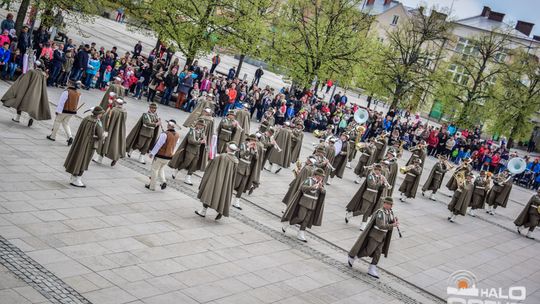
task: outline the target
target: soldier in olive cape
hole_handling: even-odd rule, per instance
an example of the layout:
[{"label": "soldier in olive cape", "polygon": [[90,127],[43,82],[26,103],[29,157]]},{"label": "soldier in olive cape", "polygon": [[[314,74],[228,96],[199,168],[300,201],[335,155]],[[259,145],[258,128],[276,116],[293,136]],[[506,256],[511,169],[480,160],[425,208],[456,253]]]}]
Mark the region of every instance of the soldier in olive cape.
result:
[{"label": "soldier in olive cape", "polygon": [[426,142],[422,139],[416,146],[411,148],[410,151],[413,153],[406,164],[406,166],[410,165],[415,158],[419,158],[422,162],[420,163],[424,164],[427,153]]},{"label": "soldier in olive cape", "polygon": [[393,190],[394,190],[398,172],[399,170],[397,162],[397,154],[394,149],[388,149],[387,154],[386,152],[385,160],[381,163],[386,169],[388,173],[384,174],[390,187],[391,188],[385,188],[385,192],[382,196],[384,197],[393,195]]},{"label": "soldier in olive cape", "polygon": [[351,217],[363,215],[362,223],[359,230],[363,230],[366,226],[369,217],[379,208],[380,208],[379,203],[380,196],[385,185],[385,182],[381,172],[382,168],[380,164],[375,164],[372,169],[368,174],[362,185],[353,197],[346,207],[345,223],[348,223]]},{"label": "soldier in olive cape", "polygon": [[174,180],[180,170],[185,169],[188,171],[185,177],[184,184],[193,185],[191,178],[192,174],[196,171],[204,171],[206,166],[207,160],[206,146],[205,123],[204,119],[199,119],[195,124],[195,126],[190,128],[187,135],[186,135],[172,158],[168,164],[169,167],[175,169],[175,172],[171,175]]},{"label": "soldier in olive cape", "polygon": [[104,133],[101,120],[104,111],[101,107],[97,106],[92,109],[92,114],[83,119],[78,129],[65,161],[64,166],[67,172],[71,174],[70,184],[76,187],[86,187],[82,181],[82,174],[87,170],[93,155],[99,142],[103,139],[103,133]]},{"label": "soldier in olive cape", "polygon": [[214,119],[212,115],[213,111],[209,108],[205,108],[202,113],[198,120],[203,120],[205,123],[205,135],[206,133],[207,146],[211,146],[210,145],[214,132]]},{"label": "soldier in olive cape", "polygon": [[328,161],[328,163],[326,167],[325,168],[325,176],[324,181],[326,185],[330,185],[329,178],[332,171],[334,169],[332,165],[336,156],[336,149],[335,144],[338,140],[338,139],[334,137],[330,137],[327,142],[323,142],[318,146],[320,147],[324,147],[325,151],[325,157]]},{"label": "soldier in olive cape", "polygon": [[304,134],[304,125],[301,123],[296,123],[294,129],[292,129],[292,136],[291,138],[292,142],[291,163],[295,163],[299,160],[300,153],[302,146]]},{"label": "soldier in olive cape", "polygon": [[49,120],[51,117],[46,85],[47,76],[42,68],[42,64],[40,60],[35,61],[36,68],[30,70],[25,74],[21,75],[11,86],[5,93],[1,99],[2,102],[5,107],[15,108],[16,114],[12,121],[19,123],[22,112],[27,112],[30,118],[28,122],[29,128],[33,123],[34,119],[39,121],[42,120]]},{"label": "soldier in olive cape", "polygon": [[254,190],[260,186],[260,177],[263,166],[264,157],[266,149],[265,143],[260,140],[265,136],[258,131],[255,135],[257,139],[256,145],[258,157],[257,158],[257,163],[255,164],[256,168],[256,172],[253,173],[248,181],[246,188],[248,191],[248,195],[252,194]]},{"label": "soldier in olive cape", "polygon": [[361,178],[367,174],[367,169],[364,168],[372,165],[376,157],[376,147],[374,143],[374,139],[372,137],[360,150],[361,154],[360,155],[359,160],[354,172],[358,177],[355,181],[356,184],[360,184]]},{"label": "soldier in olive cape", "polygon": [[472,197],[470,205],[469,215],[476,217],[475,210],[484,208],[485,201],[489,190],[490,184],[490,179],[486,175],[486,171],[481,170],[479,176],[475,178],[474,183],[474,188]]},{"label": "soldier in olive cape", "polygon": [[208,208],[214,209],[218,214],[214,220],[219,220],[223,216],[228,217],[235,182],[236,170],[239,162],[235,154],[238,149],[237,145],[231,141],[226,147],[226,152],[218,155],[212,159],[207,167],[200,183],[197,198],[202,202],[203,206],[201,210],[195,211],[196,214],[205,218]]},{"label": "soldier in olive cape", "polygon": [[417,190],[421,176],[423,167],[421,165],[421,161],[419,158],[415,158],[412,165],[407,166],[406,175],[399,189],[400,195],[400,201],[405,202],[407,198],[415,198]]},{"label": "soldier in olive cape", "polygon": [[266,163],[270,154],[271,150],[275,148],[276,147],[275,142],[274,135],[273,137],[274,132],[274,128],[268,128],[266,131],[262,132],[259,131],[258,134],[260,134],[259,142],[263,145],[264,149],[262,158],[261,159],[261,170],[265,169]]},{"label": "soldier in olive cape", "polygon": [[431,191],[429,199],[435,201],[434,194],[439,190],[445,175],[448,170],[444,155],[438,155],[439,160],[432,168],[430,174],[427,179],[422,188],[422,196],[425,196],[425,191]]},{"label": "soldier in olive cape", "polygon": [[[213,112],[215,108],[215,104],[213,100],[214,96],[211,94],[209,94],[205,96],[203,95],[204,98],[199,98],[199,102],[197,104],[195,108],[189,115],[186,119],[183,124],[184,127],[191,127],[203,114],[203,113],[207,108]],[[205,94],[205,92],[202,93]]]},{"label": "soldier in olive cape", "polygon": [[454,172],[450,179],[447,183],[446,186],[449,190],[454,191],[458,188],[458,186],[457,181],[455,177],[459,172],[463,171],[465,175],[473,171],[473,168],[470,163],[471,163],[471,159],[469,158],[464,158],[461,164],[455,168]]},{"label": "soldier in olive cape", "polygon": [[260,125],[259,128],[259,132],[263,133],[267,130],[274,127],[275,123],[273,108],[271,108],[265,112]]},{"label": "soldier in olive cape", "polygon": [[518,233],[521,234],[521,229],[525,228],[529,228],[528,232],[526,233],[526,237],[530,239],[535,239],[532,235],[535,228],[540,225],[540,189],[538,189],[536,194],[532,196],[522,211],[519,215],[514,222],[517,228]]},{"label": "soldier in olive cape", "polygon": [[459,185],[447,207],[450,212],[450,216],[448,218],[449,222],[454,222],[458,214],[459,215],[466,215],[466,212],[469,205],[470,204],[474,189],[473,181],[474,175],[470,173],[466,175],[463,185]]},{"label": "soldier in olive cape", "polygon": [[242,108],[235,110],[236,115],[236,119],[238,122],[242,130],[242,132],[240,136],[239,143],[244,142],[247,136],[250,132],[250,118],[249,105],[248,103],[244,103]]},{"label": "soldier in olive cape", "polygon": [[232,206],[237,209],[242,210],[240,203],[241,194],[251,189],[251,180],[261,171],[258,165],[258,160],[259,156],[257,146],[257,140],[256,135],[252,134],[247,137],[245,141],[240,144],[237,154],[239,161],[237,168],[234,188],[236,192],[236,198]]},{"label": "soldier in olive cape", "polygon": [[375,139],[375,143],[376,149],[375,155],[374,162],[380,162],[383,158],[385,154],[387,146],[387,139],[384,133]]},{"label": "soldier in olive cape", "polygon": [[139,150],[140,153],[138,161],[143,164],[145,164],[145,156],[154,145],[160,133],[161,121],[157,114],[157,104],[153,102],[149,105],[149,110],[141,115],[141,117],[130,132],[126,139],[126,151],[129,158],[133,150]]},{"label": "soldier in olive cape", "polygon": [[93,161],[101,164],[104,156],[112,160],[111,166],[114,166],[117,162],[117,160],[124,157],[126,152],[126,127],[125,125],[127,117],[127,112],[123,107],[123,99],[116,99],[115,106],[104,114],[102,118],[103,125],[106,135],[104,140],[100,142],[97,151],[98,155],[98,159]]},{"label": "soldier in olive cape", "polygon": [[333,178],[336,176],[342,180],[343,176],[347,162],[348,156],[352,148],[349,146],[348,135],[344,133],[342,133],[338,142],[336,143],[340,143],[339,152],[335,157],[332,164],[334,168],[331,172],[330,177]]},{"label": "soldier in olive cape", "polygon": [[217,153],[224,153],[227,149],[228,143],[233,142],[238,145],[242,133],[242,129],[237,120],[235,119],[236,115],[235,111],[229,110],[227,114],[226,118],[222,119],[217,128]]},{"label": "soldier in olive cape", "polygon": [[357,151],[356,147],[355,146],[357,137],[360,136],[356,130],[354,125],[353,124],[349,124],[347,128],[348,129],[346,133],[347,134],[349,138],[349,142],[350,152],[348,155],[347,163],[346,167],[348,168],[352,168],[351,163],[354,159],[356,157]]},{"label": "soldier in olive cape", "polygon": [[289,184],[288,190],[282,201],[286,207],[289,203],[293,196],[298,190],[302,184],[305,180],[313,175],[313,172],[318,168],[316,167],[317,161],[314,156],[309,156],[306,161],[305,164],[295,177]]},{"label": "soldier in olive cape", "polygon": [[110,84],[108,88],[105,92],[100,103],[100,105],[103,109],[107,109],[109,105],[109,100],[111,91],[114,95],[117,98],[123,99],[125,94],[125,89],[122,85],[122,79],[119,77],[115,77],[112,84]]},{"label": "soldier in olive cape", "polygon": [[382,253],[386,257],[388,256],[393,227],[399,227],[399,222],[392,212],[393,200],[390,196],[383,199],[383,207],[377,210],[365,229],[361,234],[351,249],[348,254],[348,265],[352,267],[356,258],[371,257],[372,259],[367,274],[378,279],[377,265]]},{"label": "soldier in olive cape", "polygon": [[493,180],[493,185],[488,194],[486,201],[487,205],[486,212],[491,215],[495,215],[495,209],[499,206],[506,209],[506,207],[513,184],[512,180],[512,176],[507,169],[502,172],[496,175]]},{"label": "soldier in olive cape", "polygon": [[294,195],[287,207],[281,219],[281,222],[289,222],[282,227],[283,234],[292,225],[300,224],[300,227],[296,238],[307,243],[304,232],[306,228],[310,228],[313,226],[321,226],[324,208],[324,203],[326,191],[324,188],[324,171],[321,169],[316,169],[311,177],[308,177],[302,184]]},{"label": "soldier in olive cape", "polygon": [[280,166],[274,173],[278,173],[283,168],[289,168],[291,163],[292,141],[292,131],[287,121],[284,126],[278,129],[275,135],[275,140],[276,144],[280,149],[275,148],[271,149],[270,153],[268,157],[268,162],[271,164],[267,170],[272,172],[273,164]]}]

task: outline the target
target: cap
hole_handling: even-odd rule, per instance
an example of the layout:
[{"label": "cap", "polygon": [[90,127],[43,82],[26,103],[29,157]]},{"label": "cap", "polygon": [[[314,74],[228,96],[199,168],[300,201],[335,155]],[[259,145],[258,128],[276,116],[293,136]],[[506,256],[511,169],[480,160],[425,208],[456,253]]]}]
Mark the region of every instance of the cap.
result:
[{"label": "cap", "polygon": [[150,103],[149,107],[152,108],[157,108],[158,107],[156,103],[155,102],[151,102],[153,103]]},{"label": "cap", "polygon": [[43,65],[42,64],[41,60],[37,60],[34,62],[35,66],[39,67]]},{"label": "cap", "polygon": [[258,132],[255,133],[255,134],[258,139],[262,137],[262,133]]},{"label": "cap", "polygon": [[212,112],[212,110],[211,109],[207,107],[207,108],[204,109],[204,112],[211,114]]},{"label": "cap", "polygon": [[376,164],[372,167],[375,169],[381,170],[382,168],[381,164]]},{"label": "cap", "polygon": [[118,81],[122,81],[122,79],[121,78],[117,76],[117,77],[114,78],[114,80]]},{"label": "cap", "polygon": [[247,140],[252,140],[256,141],[257,140],[257,136],[254,134],[250,134],[247,138]]},{"label": "cap", "polygon": [[320,152],[325,153],[326,151],[324,147],[317,147],[315,150],[315,152]]},{"label": "cap", "polygon": [[337,142],[337,139],[335,137],[331,137],[329,140],[329,142],[333,143]]},{"label": "cap", "polygon": [[383,203],[387,203],[388,204],[393,205],[393,198],[391,197],[386,197],[383,199]]},{"label": "cap", "polygon": [[275,129],[272,127],[268,128],[266,131],[271,133],[272,134],[276,133],[275,132]]},{"label": "cap", "polygon": [[123,99],[119,98],[118,97],[115,101],[116,103],[121,105],[125,103],[125,101]]},{"label": "cap", "polygon": [[205,121],[203,119],[199,119],[196,121],[196,125],[203,125],[204,126],[205,125]]},{"label": "cap", "polygon": [[109,95],[109,97],[115,97],[116,95],[116,93],[114,92],[110,92]]},{"label": "cap", "polygon": [[236,116],[236,114],[235,110],[230,110],[227,112],[227,116],[230,115]]},{"label": "cap", "polygon": [[316,164],[317,162],[316,158],[315,158],[311,156],[310,155],[307,159],[313,164]]},{"label": "cap", "polygon": [[228,147],[228,149],[232,151],[236,151],[238,150],[238,146],[234,143],[233,142],[229,143],[227,147]]},{"label": "cap", "polygon": [[96,116],[105,112],[100,106],[96,106],[92,108],[92,113],[95,117]]},{"label": "cap", "polygon": [[419,158],[414,158],[413,161],[415,163],[421,164],[422,162],[423,161]]},{"label": "cap", "polygon": [[215,96],[211,93],[209,93],[205,96],[209,98],[214,98]]},{"label": "cap", "polygon": [[322,176],[324,177],[325,176],[324,172],[325,173],[323,169],[319,168],[317,168],[313,173],[313,175]]}]

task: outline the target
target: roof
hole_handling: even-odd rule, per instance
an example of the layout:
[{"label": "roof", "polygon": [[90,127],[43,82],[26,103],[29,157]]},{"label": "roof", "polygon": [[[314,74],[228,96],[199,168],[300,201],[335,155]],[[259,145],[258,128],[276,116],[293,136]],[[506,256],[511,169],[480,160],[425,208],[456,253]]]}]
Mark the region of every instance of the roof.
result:
[{"label": "roof", "polygon": [[504,22],[501,22],[489,19],[487,17],[480,15],[475,16],[455,21],[455,23],[467,26],[484,30],[491,31],[499,29],[507,31],[513,36],[518,38],[530,40],[529,37],[513,28],[512,26]]},{"label": "roof", "polygon": [[375,0],[373,5],[367,5],[367,0],[365,0],[362,4],[361,11],[373,16],[374,15],[379,15],[399,5],[400,3],[399,1],[395,1],[395,0],[391,1],[388,5],[384,5],[384,1],[382,0]]}]

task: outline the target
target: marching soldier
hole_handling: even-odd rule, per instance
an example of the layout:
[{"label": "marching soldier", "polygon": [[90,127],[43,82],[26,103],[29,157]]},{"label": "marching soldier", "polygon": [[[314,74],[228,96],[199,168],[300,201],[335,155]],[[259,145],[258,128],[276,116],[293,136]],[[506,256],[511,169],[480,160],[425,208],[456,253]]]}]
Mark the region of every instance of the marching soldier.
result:
[{"label": "marching soldier", "polygon": [[313,172],[318,168],[316,167],[317,161],[314,156],[309,156],[306,161],[305,164],[299,172],[295,172],[295,178],[289,183],[289,187],[287,193],[281,201],[287,206],[295,193],[297,192],[299,188],[306,179],[312,176]]},{"label": "marching soldier", "polygon": [[348,134],[342,133],[339,140],[340,144],[339,153],[336,155],[332,164],[333,168],[329,177],[333,178],[336,176],[341,179],[343,176],[347,162],[348,156],[351,150],[348,140]]},{"label": "marching soldier", "polygon": [[228,143],[233,142],[237,145],[239,143],[242,131],[242,130],[239,124],[235,119],[236,114],[234,110],[230,110],[227,114],[226,118],[222,119],[218,126],[217,131],[217,153],[223,153],[226,151]]},{"label": "marching soldier", "polygon": [[263,117],[259,128],[259,132],[263,133],[267,131],[268,129],[273,128],[275,124],[275,120],[274,115],[273,108],[271,108],[265,112]]},{"label": "marching soldier", "polygon": [[439,190],[445,175],[448,170],[447,164],[444,156],[438,155],[439,160],[433,167],[428,178],[422,188],[422,196],[425,196],[425,191],[432,191],[428,199],[435,201],[434,194]]},{"label": "marching soldier", "polygon": [[154,144],[159,134],[161,122],[157,114],[157,104],[153,102],[149,105],[149,109],[147,113],[143,113],[141,117],[126,138],[126,149],[128,157],[131,157],[131,152],[134,150],[140,150],[139,161],[140,163],[145,164],[144,156]]},{"label": "marching soldier", "polygon": [[374,162],[380,162],[383,158],[385,154],[387,146],[387,144],[386,133],[383,133],[375,139],[375,144],[376,150],[375,155]]},{"label": "marching soldier", "polygon": [[457,190],[454,193],[452,199],[448,205],[448,210],[450,211],[450,215],[447,219],[451,222],[454,222],[457,215],[461,215],[465,216],[473,194],[474,186],[472,182],[474,176],[471,172],[465,176],[465,180],[462,185],[459,185]]},{"label": "marching soldier", "polygon": [[524,228],[529,228],[529,229],[525,236],[530,239],[535,239],[532,235],[535,228],[540,225],[540,189],[538,189],[536,195],[532,196],[522,211],[519,215],[514,222],[517,228],[518,233],[521,235],[521,230]]},{"label": "marching soldier", "polygon": [[400,200],[402,202],[406,202],[406,198],[415,198],[420,179],[422,171],[421,161],[419,158],[415,158],[412,162],[412,165],[407,166],[405,172],[406,175],[399,189],[400,195],[401,195]]},{"label": "marching soldier", "polygon": [[68,87],[61,95],[60,99],[57,105],[56,111],[56,115],[55,120],[53,126],[52,133],[45,138],[55,142],[57,132],[61,124],[63,127],[68,139],[67,144],[69,147],[73,141],[72,133],[70,127],[69,122],[72,117],[77,114],[78,106],[81,94],[78,90],[80,87],[80,81],[75,82],[71,81]]},{"label": "marching soldier", "polygon": [[382,253],[386,257],[388,256],[393,227],[399,227],[399,222],[392,212],[393,200],[390,196],[383,199],[383,207],[377,210],[366,228],[359,237],[351,249],[348,254],[348,263],[351,268],[356,258],[371,257],[372,260],[367,273],[371,276],[378,279],[377,265]]},{"label": "marching soldier", "polygon": [[191,178],[192,174],[196,171],[205,171],[207,160],[206,145],[207,141],[206,137],[205,122],[203,119],[199,119],[195,124],[195,126],[190,128],[190,129],[172,158],[168,164],[169,167],[175,169],[175,172],[171,175],[174,180],[180,170],[185,169],[188,171],[185,177],[184,183],[188,185],[193,185]]},{"label": "marching soldier", "polygon": [[202,114],[208,110],[211,114],[215,108],[215,104],[213,100],[214,96],[215,95],[209,94],[204,97],[205,98],[200,98],[195,108],[189,115],[186,119],[183,124],[184,127],[190,127],[204,114]]},{"label": "marching soldier", "polygon": [[505,170],[495,176],[493,181],[493,185],[488,194],[486,201],[488,207],[485,211],[491,215],[495,215],[495,209],[499,206],[506,209],[506,207],[513,184],[512,180],[512,176],[508,170]]},{"label": "marching soldier", "polygon": [[372,165],[376,157],[376,147],[374,143],[374,139],[372,138],[360,148],[360,152],[361,152],[358,163],[354,171],[354,173],[359,177],[355,181],[356,185],[360,183],[361,178],[365,176],[367,172],[364,168]]},{"label": "marching soldier", "polygon": [[118,98],[115,102],[115,106],[111,109],[106,111],[106,112],[102,118],[104,129],[106,133],[105,139],[101,142],[98,148],[98,159],[94,161],[101,164],[104,156],[112,160],[111,162],[111,166],[115,165],[119,159],[124,157],[126,152],[126,128],[125,124],[127,119],[127,112],[123,107],[124,101]]},{"label": "marching soldier", "polygon": [[247,137],[245,142],[241,143],[238,152],[237,151],[239,162],[236,173],[235,182],[236,199],[232,206],[242,211],[240,204],[240,199],[242,194],[251,188],[251,182],[260,170],[258,167],[258,160],[259,156],[257,148],[257,139],[255,135],[252,134]]},{"label": "marching soldier", "polygon": [[316,169],[311,177],[306,179],[295,194],[283,215],[280,222],[289,222],[282,227],[283,234],[292,225],[300,224],[300,227],[296,238],[307,243],[304,232],[306,228],[310,228],[313,226],[321,226],[322,220],[326,190],[324,188],[324,171],[321,169]]},{"label": "marching soldier", "polygon": [[490,183],[490,179],[486,175],[486,171],[481,170],[479,176],[475,178],[473,183],[474,187],[472,198],[470,205],[469,215],[476,217],[475,210],[478,209],[483,209],[484,207],[486,197],[489,190]]},{"label": "marching soldier", "polygon": [[383,173],[386,172],[388,173],[384,174],[390,188],[385,188],[385,195],[380,195],[384,197],[393,195],[393,191],[395,187],[395,183],[397,178],[398,169],[399,170],[396,157],[396,152],[392,149],[388,149],[385,159],[381,164],[383,165]]},{"label": "marching soldier", "polygon": [[259,132],[261,135],[260,139],[259,137],[259,141],[264,147],[264,152],[263,150],[264,155],[262,157],[262,163],[261,170],[265,168],[266,164],[267,161],[272,149],[277,148],[275,147],[279,148],[275,143],[274,137],[273,136],[274,132],[274,128],[269,128],[263,132]]},{"label": "marching soldier", "polygon": [[325,176],[324,181],[326,185],[330,185],[329,180],[330,173],[331,173],[333,169],[332,165],[336,156],[336,152],[335,143],[337,142],[337,138],[333,137],[330,137],[329,140],[318,145],[321,147],[324,147],[325,151],[325,157],[328,161],[328,165],[326,167],[325,172]]},{"label": "marching soldier", "polygon": [[273,165],[275,164],[279,167],[274,173],[278,173],[284,168],[289,168],[291,163],[292,143],[292,131],[288,122],[286,122],[284,126],[278,129],[275,135],[275,142],[279,149],[271,149],[268,158],[268,162],[270,163],[270,167],[267,170],[272,172]]},{"label": "marching soldier", "polygon": [[363,230],[366,226],[368,219],[380,206],[378,205],[382,189],[385,185],[385,179],[380,172],[382,168],[380,164],[375,164],[362,185],[353,197],[346,207],[346,211],[345,222],[348,223],[351,217],[361,215],[363,215],[362,223],[359,230]]},{"label": "marching soldier", "polygon": [[471,163],[471,159],[469,158],[464,158],[459,166],[455,169],[453,174],[448,182],[447,181],[446,187],[451,191],[455,191],[458,187],[457,181],[456,178],[461,171],[463,171],[465,176],[469,174],[469,173],[473,171],[473,169],[470,163]]},{"label": "marching soldier", "polygon": [[171,119],[172,120],[167,121],[167,130],[161,133],[156,142],[149,155],[150,158],[153,159],[151,170],[150,183],[145,185],[146,188],[153,191],[155,190],[156,183],[159,178],[162,191],[167,187],[165,175],[165,167],[169,162],[171,160],[180,135],[175,131],[176,121]]},{"label": "marching soldier", "polygon": [[291,152],[291,163],[294,163],[298,161],[303,141],[304,133],[304,126],[301,122],[294,125],[296,127],[292,130],[291,145],[292,143]]},{"label": "marching soldier", "polygon": [[357,149],[355,148],[356,142],[357,137],[360,136],[358,131],[356,130],[356,126],[351,125],[350,123],[347,127],[347,134],[349,139],[349,143],[350,151],[348,155],[346,167],[350,169],[352,168],[351,163],[354,159],[355,158],[357,153]]},{"label": "marching soldier", "polygon": [[201,217],[205,217],[208,208],[214,209],[218,214],[214,220],[219,220],[224,216],[228,218],[237,166],[239,161],[235,154],[238,149],[237,145],[231,142],[226,147],[226,153],[219,154],[211,161],[206,169],[200,184],[197,198],[201,201],[203,206],[202,209],[194,212]]},{"label": "marching soldier", "polygon": [[418,144],[417,146],[413,147],[409,150],[412,154],[407,163],[406,166],[410,165],[415,158],[419,158],[421,160],[421,164],[424,164],[427,153],[426,142],[422,139]]},{"label": "marching soldier", "polygon": [[113,83],[109,85],[109,86],[104,94],[100,103],[100,106],[104,109],[106,109],[110,107],[110,99],[111,97],[123,99],[124,97],[125,90],[123,86],[122,85],[122,79],[118,76],[113,79]]},{"label": "marching soldier", "polygon": [[75,138],[64,163],[64,166],[67,172],[72,174],[70,184],[76,187],[86,187],[82,181],[82,175],[88,168],[90,162],[95,151],[99,141],[103,140],[104,133],[101,120],[101,117],[105,111],[101,107],[97,106],[92,109],[92,114],[83,119],[77,131]]},{"label": "marching soldier", "polygon": [[250,119],[251,115],[249,109],[249,105],[248,103],[244,103],[242,108],[238,109],[235,111],[236,117],[235,119],[237,120],[240,127],[242,131],[239,139],[238,143],[245,141],[245,140],[247,136],[250,132]]}]

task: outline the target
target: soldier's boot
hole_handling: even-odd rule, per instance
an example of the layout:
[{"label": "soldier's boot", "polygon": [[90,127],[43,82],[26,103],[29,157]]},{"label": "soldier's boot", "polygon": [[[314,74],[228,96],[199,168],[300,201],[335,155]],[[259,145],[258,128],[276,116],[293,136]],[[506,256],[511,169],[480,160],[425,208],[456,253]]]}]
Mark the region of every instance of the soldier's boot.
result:
[{"label": "soldier's boot", "polygon": [[12,118],[12,121],[19,123],[20,121],[20,119],[21,115],[19,114],[15,114],[14,118]]},{"label": "soldier's boot", "polygon": [[70,184],[76,187],[78,187],[82,188],[86,187],[82,181],[82,177],[81,176],[77,176]]},{"label": "soldier's boot", "polygon": [[453,215],[453,213],[451,212],[447,219],[450,221],[452,219]]},{"label": "soldier's boot", "polygon": [[521,235],[521,231],[522,227],[520,226],[516,226],[518,233],[519,234]]},{"label": "soldier's boot", "polygon": [[131,149],[129,149],[129,151],[127,153],[128,158],[132,157],[131,156],[131,154],[133,150]]},{"label": "soldier's boot", "polygon": [[450,219],[450,222],[454,223],[455,221],[456,215],[453,214]]},{"label": "soldier's boot", "polygon": [[282,227],[282,232],[285,233],[286,231],[290,226],[289,224],[284,224]]},{"label": "soldier's boot", "polygon": [[379,276],[377,270],[377,266],[372,264],[369,265],[371,266],[369,266],[367,274],[377,279],[379,279]]},{"label": "soldier's boot", "polygon": [[99,155],[98,156],[97,160],[92,159],[94,160],[93,161],[97,163],[102,164],[103,158],[103,156]]},{"label": "soldier's boot", "polygon": [[435,201],[436,200],[434,196],[435,194],[432,192],[429,197],[430,200]]},{"label": "soldier's boot", "polygon": [[354,182],[354,183],[359,184],[360,184],[361,180],[361,179],[359,176]]},{"label": "soldier's boot", "polygon": [[202,217],[205,217],[207,212],[208,207],[207,209],[207,207],[203,207],[201,210],[197,211],[195,211],[196,214]]},{"label": "soldier's boot", "polygon": [[489,213],[490,214],[492,209],[492,208],[493,207],[488,205],[486,208],[486,213]]},{"label": "soldier's boot", "polygon": [[179,169],[175,169],[172,174],[172,178],[175,179],[178,174],[180,170]]},{"label": "soldier's boot", "polygon": [[236,198],[234,204],[233,202],[232,206],[237,209],[242,210],[242,209],[240,205],[240,198]]},{"label": "soldier's boot", "polygon": [[476,217],[476,214],[474,210],[470,207],[469,206],[468,214],[473,217]]},{"label": "soldier's boot", "polygon": [[353,267],[353,265],[355,261],[355,257],[348,256],[348,263],[349,267]]},{"label": "soldier's boot", "polygon": [[351,163],[352,162],[347,162],[346,168],[352,169],[350,168],[352,168]]},{"label": "soldier's boot", "polygon": [[345,219],[345,223],[348,223],[353,214],[352,212],[346,212]]},{"label": "soldier's boot", "polygon": [[360,226],[359,230],[362,231],[366,228],[367,224],[368,223],[363,221]]},{"label": "soldier's boot", "polygon": [[497,208],[492,206],[490,211],[489,214],[491,215],[495,215],[495,208]]},{"label": "soldier's boot", "polygon": [[139,163],[144,164],[146,164],[145,159],[145,158],[144,154],[140,154],[139,159],[138,158]]},{"label": "soldier's boot", "polygon": [[326,180],[326,185],[331,185],[331,181],[330,183],[331,179],[332,178],[328,178],[327,182]]},{"label": "soldier's boot", "polygon": [[269,163],[265,165],[264,168],[265,170],[270,171],[272,170],[272,167],[273,165]]},{"label": "soldier's boot", "polygon": [[189,185],[193,185],[192,181],[191,180],[191,175],[186,175],[185,178],[184,183]]},{"label": "soldier's boot", "polygon": [[307,238],[306,240],[304,230],[299,230],[298,234],[297,235],[297,239],[303,242],[307,242]]},{"label": "soldier's boot", "polygon": [[75,175],[71,175],[70,178],[70,183],[74,181],[76,178],[76,176]]},{"label": "soldier's boot", "polygon": [[532,236],[532,231],[529,230],[526,235],[526,238],[530,239],[534,239],[532,240],[536,239]]}]

